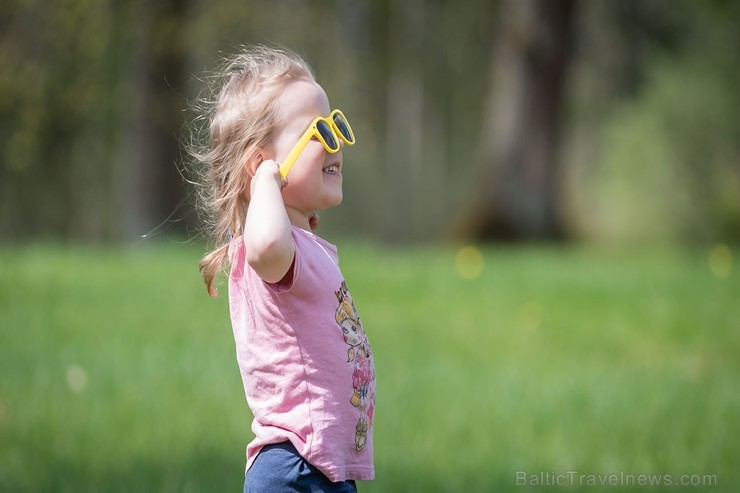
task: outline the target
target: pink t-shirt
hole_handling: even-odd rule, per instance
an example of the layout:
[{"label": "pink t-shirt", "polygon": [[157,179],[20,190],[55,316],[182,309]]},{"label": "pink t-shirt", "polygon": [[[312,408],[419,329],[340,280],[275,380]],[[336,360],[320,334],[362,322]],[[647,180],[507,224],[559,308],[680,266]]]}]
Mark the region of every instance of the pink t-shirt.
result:
[{"label": "pink t-shirt", "polygon": [[292,284],[284,286],[265,283],[246,262],[243,237],[234,238],[230,247],[229,302],[238,361],[248,403],[254,416],[252,427],[255,438],[247,447],[247,469],[265,444],[290,441],[301,455],[333,481],[374,479],[372,428],[375,403],[375,373],[372,354],[368,340],[339,267],[336,247],[310,232],[294,227],[292,233],[296,248]]}]

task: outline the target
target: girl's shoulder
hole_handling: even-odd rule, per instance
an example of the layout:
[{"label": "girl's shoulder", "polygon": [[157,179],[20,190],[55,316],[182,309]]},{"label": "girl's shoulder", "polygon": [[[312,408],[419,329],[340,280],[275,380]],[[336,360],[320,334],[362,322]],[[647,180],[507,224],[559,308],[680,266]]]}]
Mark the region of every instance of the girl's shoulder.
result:
[{"label": "girl's shoulder", "polygon": [[312,232],[308,231],[296,226],[292,226],[292,234],[297,248],[304,248],[315,249],[318,247],[326,252],[331,252],[335,257],[338,253],[338,249],[337,246]]}]

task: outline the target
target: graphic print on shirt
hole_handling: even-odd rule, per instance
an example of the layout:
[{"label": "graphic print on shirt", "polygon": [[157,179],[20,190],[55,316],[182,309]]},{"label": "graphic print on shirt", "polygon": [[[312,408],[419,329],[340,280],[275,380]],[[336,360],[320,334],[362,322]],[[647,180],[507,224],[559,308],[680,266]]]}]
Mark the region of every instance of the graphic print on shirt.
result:
[{"label": "graphic print on shirt", "polygon": [[365,448],[368,431],[373,422],[373,416],[375,404],[375,394],[374,387],[375,373],[372,355],[368,339],[363,328],[345,281],[343,281],[339,290],[335,292],[339,303],[336,313],[336,321],[343,333],[344,340],[348,344],[347,363],[353,365],[352,385],[353,389],[349,402],[353,406],[358,409],[359,416],[355,431],[355,446],[358,453]]}]

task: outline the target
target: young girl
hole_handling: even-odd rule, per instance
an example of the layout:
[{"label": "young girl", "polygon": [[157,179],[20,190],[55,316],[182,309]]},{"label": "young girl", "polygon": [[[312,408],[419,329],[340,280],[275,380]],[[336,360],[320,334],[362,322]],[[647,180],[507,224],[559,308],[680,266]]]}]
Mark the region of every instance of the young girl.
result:
[{"label": "young girl", "polygon": [[342,113],[331,109],[327,96],[303,59],[285,50],[257,47],[246,49],[227,61],[221,83],[205,116],[210,141],[206,149],[193,155],[206,168],[205,181],[214,239],[219,246],[201,260],[200,269],[211,296],[215,296],[214,277],[227,263],[229,267],[229,304],[238,360],[248,404],[254,416],[252,428],[255,437],[247,447],[245,491],[356,491],[354,480],[369,480],[374,478],[372,429],[375,400],[375,372],[370,345],[339,267],[336,246],[311,233],[317,222],[315,211],[335,206],[342,201],[343,145],[355,143],[351,127]]}]

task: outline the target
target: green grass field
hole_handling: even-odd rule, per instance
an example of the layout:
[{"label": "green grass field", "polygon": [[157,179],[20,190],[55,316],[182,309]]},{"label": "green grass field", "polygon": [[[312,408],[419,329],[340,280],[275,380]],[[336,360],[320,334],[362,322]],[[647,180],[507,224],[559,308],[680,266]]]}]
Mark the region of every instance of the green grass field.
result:
[{"label": "green grass field", "polygon": [[[623,481],[616,491],[691,491],[674,483],[694,481],[693,491],[739,491],[740,476],[740,267],[710,270],[709,252],[648,251],[631,253],[545,247],[484,249],[481,275],[467,280],[456,272],[454,247],[393,248],[349,243],[340,248],[344,272],[374,349],[378,378],[376,425],[376,481],[359,484],[361,492],[603,491],[600,481]],[[234,492],[242,489],[245,444],[251,439],[250,420],[235,359],[225,293],[216,301],[207,298],[195,266],[201,251],[195,246],[153,245],[107,250],[61,247],[7,248],[0,250],[0,492]],[[639,486],[639,474],[671,475],[672,487]],[[475,255],[463,270],[476,275]],[[549,480],[567,483],[560,487],[546,486]]]}]

